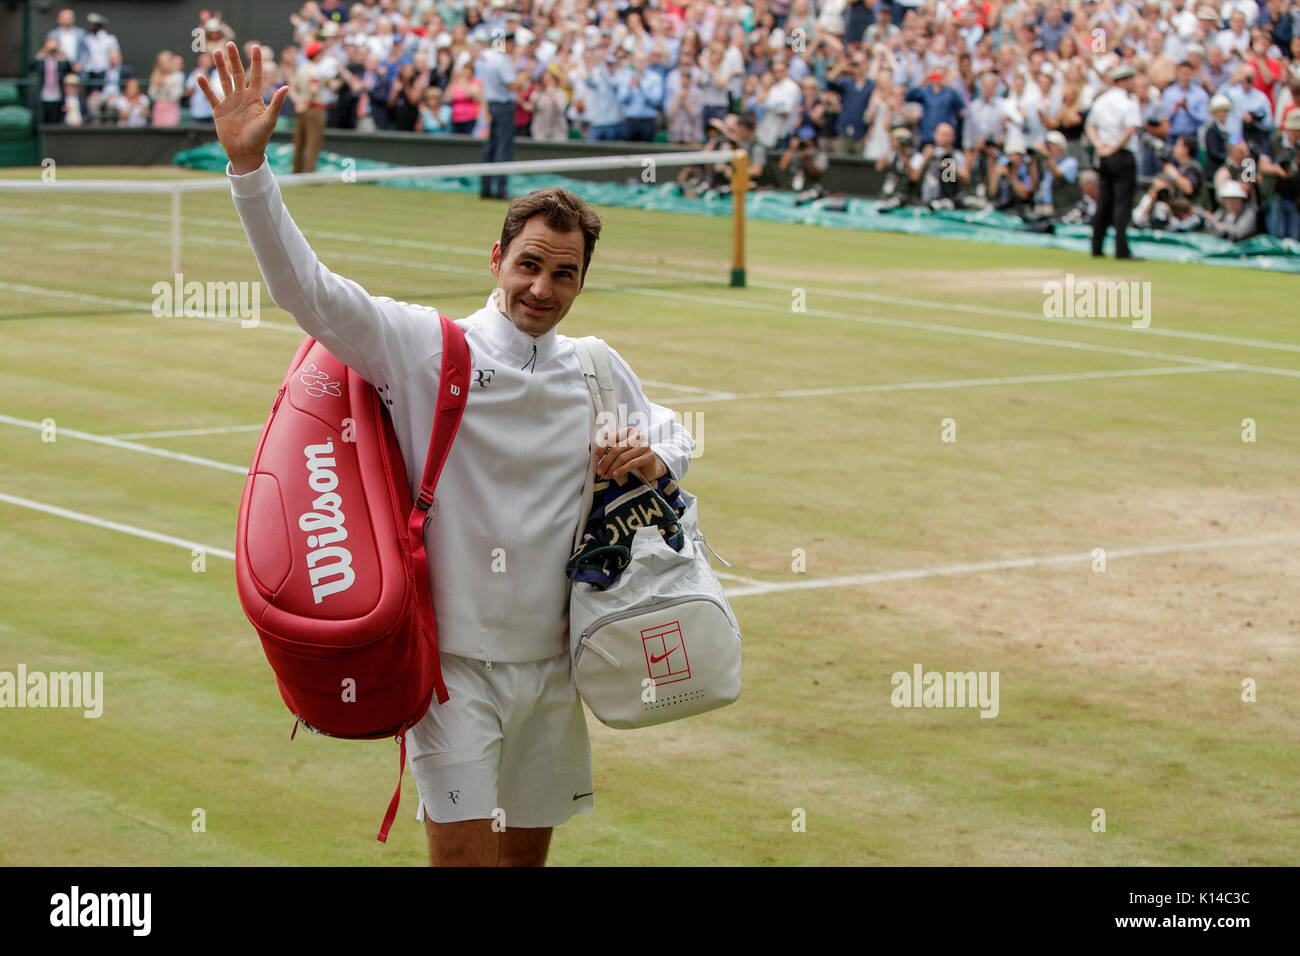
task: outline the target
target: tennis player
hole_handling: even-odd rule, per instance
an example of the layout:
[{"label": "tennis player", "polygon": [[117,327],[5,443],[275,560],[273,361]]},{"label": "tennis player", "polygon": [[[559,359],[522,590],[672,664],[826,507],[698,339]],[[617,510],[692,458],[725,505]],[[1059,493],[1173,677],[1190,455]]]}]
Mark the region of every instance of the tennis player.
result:
[{"label": "tennis player", "polygon": [[[465,331],[472,358],[471,391],[457,437],[443,471],[425,539],[448,703],[434,705],[407,738],[433,865],[543,865],[554,827],[594,808],[591,749],[568,653],[568,581],[564,572],[579,521],[584,477],[594,459],[601,475],[620,478],[636,467],[648,478],[685,476],[694,443],[668,409],[649,402],[631,368],[611,349],[617,399],[646,432],[625,426],[602,448],[589,445],[589,396],[571,340],[555,331],[580,292],[602,224],[596,212],[564,189],[550,188],[513,200],[487,263],[497,285],[481,309],[458,322]],[[283,86],[263,104],[261,48],[253,47],[248,79],[234,43],[214,55],[222,97],[201,76],[197,82],[213,109],[215,128],[226,155],[234,202],[272,299],[307,332],[376,387],[386,400],[415,494],[428,451],[443,341],[437,310],[371,295],[321,263],[290,216],[264,153],[286,92]]]}]

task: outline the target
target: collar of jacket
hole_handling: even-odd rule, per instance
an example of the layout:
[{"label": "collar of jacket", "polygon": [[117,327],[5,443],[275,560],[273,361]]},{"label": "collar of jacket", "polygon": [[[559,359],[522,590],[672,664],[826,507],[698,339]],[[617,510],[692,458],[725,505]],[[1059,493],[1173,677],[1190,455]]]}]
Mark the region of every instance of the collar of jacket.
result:
[{"label": "collar of jacket", "polygon": [[488,338],[508,360],[514,361],[516,367],[522,367],[533,360],[533,346],[536,345],[536,363],[544,362],[554,353],[557,343],[557,326],[538,336],[532,336],[518,329],[510,319],[500,310],[499,303],[504,294],[498,287],[489,297],[484,310],[486,314],[485,331]]}]

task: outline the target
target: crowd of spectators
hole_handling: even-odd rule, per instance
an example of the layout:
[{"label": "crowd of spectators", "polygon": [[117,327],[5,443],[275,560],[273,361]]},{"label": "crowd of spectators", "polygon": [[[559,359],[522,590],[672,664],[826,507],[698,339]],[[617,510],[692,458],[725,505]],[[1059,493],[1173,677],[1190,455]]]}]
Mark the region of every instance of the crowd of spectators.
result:
[{"label": "crowd of spectators", "polygon": [[[263,43],[266,95],[288,82],[284,119],[307,123],[316,139],[328,128],[488,135],[494,118],[487,102],[499,71],[483,68],[495,52],[509,53],[515,78],[508,83],[517,134],[543,140],[574,138],[744,147],[756,182],[818,195],[831,154],[863,156],[883,173],[885,202],[951,208],[992,206],[1036,222],[1087,221],[1097,189],[1085,128],[1090,108],[1120,66],[1134,69],[1142,128],[1133,140],[1142,190],[1133,213],[1135,225],[1244,238],[1260,230],[1299,240],[1297,146],[1300,130],[1300,0],[680,0],[316,0],[289,16],[278,53]],[[35,63],[46,122],[144,124],[212,121],[194,77],[212,70],[211,52],[235,35],[219,17],[201,13],[202,53],[161,52],[146,78],[126,65],[103,17],[90,13],[82,30],[72,10],[62,10]],[[726,189],[722,166],[682,170],[683,190]]]}]

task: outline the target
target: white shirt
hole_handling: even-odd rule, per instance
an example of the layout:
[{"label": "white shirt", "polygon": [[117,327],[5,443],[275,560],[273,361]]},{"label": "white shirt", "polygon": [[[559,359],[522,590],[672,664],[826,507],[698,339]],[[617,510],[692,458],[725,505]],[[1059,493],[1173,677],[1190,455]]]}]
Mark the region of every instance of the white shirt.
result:
[{"label": "white shirt", "polygon": [[[1141,129],[1142,123],[1137,98],[1116,85],[1097,97],[1087,115],[1086,123],[1096,127],[1099,142],[1103,145],[1111,145],[1118,142],[1127,128]],[[1128,138],[1124,148],[1136,153],[1136,133]]]},{"label": "white shirt", "polygon": [[[523,332],[498,310],[494,293],[483,308],[456,323],[465,330],[471,356],[470,393],[462,420],[439,481],[425,536],[439,645],[445,652],[478,660],[516,662],[548,659],[568,650],[568,605],[571,581],[563,574],[581,516],[581,491],[590,462],[590,402],[572,340],[553,329],[535,338]],[[336,275],[319,261],[288,213],[267,162],[242,177],[228,173],[236,207],[273,300],[335,356],[384,391],[414,497],[418,492],[430,440],[441,367],[442,333],[436,309],[372,296],[354,282]],[[616,402],[630,410],[626,423],[638,428],[676,479],[685,476],[694,444],[688,432],[673,420],[672,410],[650,403],[626,362],[611,348]],[[504,556],[504,572],[492,570],[499,556]]]}]

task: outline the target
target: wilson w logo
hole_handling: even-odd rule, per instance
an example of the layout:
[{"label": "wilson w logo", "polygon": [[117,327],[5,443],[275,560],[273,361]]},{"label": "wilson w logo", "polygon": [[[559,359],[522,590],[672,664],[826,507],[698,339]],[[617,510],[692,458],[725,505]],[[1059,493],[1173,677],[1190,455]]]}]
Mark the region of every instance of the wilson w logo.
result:
[{"label": "wilson w logo", "polygon": [[338,545],[347,538],[341,497],[335,490],[338,484],[332,439],[327,439],[326,443],[306,446],[304,450],[309,485],[318,495],[312,503],[313,510],[298,516],[299,529],[309,533],[305,543],[312,549],[306,557],[314,601],[318,605],[327,596],[347,590],[354,583],[355,573],[351,567],[352,555],[347,548]]}]

